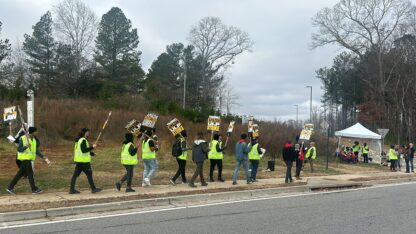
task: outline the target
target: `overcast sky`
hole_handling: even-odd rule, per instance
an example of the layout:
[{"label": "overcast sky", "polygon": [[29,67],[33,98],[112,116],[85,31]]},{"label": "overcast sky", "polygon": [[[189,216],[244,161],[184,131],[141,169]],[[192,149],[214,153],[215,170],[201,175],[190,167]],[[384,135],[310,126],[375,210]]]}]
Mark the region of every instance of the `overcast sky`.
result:
[{"label": "overcast sky", "polygon": [[[138,30],[140,41],[139,47],[142,52],[142,65],[146,71],[159,54],[165,51],[166,45],[176,42],[187,44],[187,36],[192,25],[196,24],[201,18],[208,16],[215,16],[221,18],[224,24],[233,25],[247,32],[255,43],[252,53],[246,53],[237,57],[235,63],[227,73],[235,92],[239,97],[239,106],[234,107],[233,113],[253,115],[258,118],[277,119],[285,120],[290,119],[295,119],[297,109],[294,105],[299,104],[299,119],[306,119],[309,115],[309,90],[304,87],[308,85],[313,85],[313,99],[314,105],[319,106],[322,93],[320,81],[315,77],[315,71],[322,67],[331,65],[333,57],[341,51],[336,47],[327,47],[310,50],[311,34],[315,29],[311,25],[311,19],[320,8],[334,6],[338,1],[332,0],[209,0],[105,0],[85,0],[86,4],[94,10],[99,18],[113,6],[120,7]],[[32,25],[39,21],[42,14],[49,10],[56,0],[0,0],[0,21],[3,22],[1,38],[8,38],[14,43],[18,40],[22,43],[24,33],[32,33]]]}]

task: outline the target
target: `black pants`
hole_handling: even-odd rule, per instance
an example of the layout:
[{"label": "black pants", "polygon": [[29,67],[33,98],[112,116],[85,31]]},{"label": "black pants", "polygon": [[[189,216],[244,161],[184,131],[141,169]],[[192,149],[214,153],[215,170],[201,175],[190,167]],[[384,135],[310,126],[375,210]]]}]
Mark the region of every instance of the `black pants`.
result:
[{"label": "black pants", "polygon": [[124,165],[124,166],[126,170],[126,174],[122,177],[120,182],[123,183],[127,180],[127,187],[130,188],[131,188],[132,181],[134,168],[134,165]]},{"label": "black pants", "polygon": [[409,158],[407,158],[405,157],[406,168],[406,172],[409,173],[410,171],[410,162]]},{"label": "black pants", "polygon": [[398,166],[396,164],[397,160],[390,160],[390,169],[393,170],[391,171],[396,170],[396,166]]},{"label": "black pants", "polygon": [[221,180],[222,178],[222,174],[223,160],[221,159],[210,159],[210,179],[213,179],[213,173],[216,165],[218,169],[218,180]]},{"label": "black pants", "polygon": [[297,159],[296,160],[296,177],[300,177],[300,173],[302,169],[303,164],[303,160]]},{"label": "black pants", "polygon": [[38,188],[35,185],[32,166],[31,164],[31,160],[22,160],[20,164],[20,167],[17,173],[10,183],[8,187],[9,189],[13,189],[17,183],[23,175],[27,175],[32,191],[34,191]]},{"label": "black pants", "polygon": [[362,154],[364,163],[369,163],[368,158],[368,154]]},{"label": "black pants", "polygon": [[256,180],[256,177],[258,169],[259,163],[261,161],[257,160],[250,160],[251,177],[251,180],[254,181]]},{"label": "black pants", "polygon": [[197,165],[195,172],[192,177],[190,183],[190,184],[194,184],[196,178],[199,176],[200,178],[201,183],[205,183],[204,177],[203,174],[203,161],[201,162],[196,163],[196,167]]},{"label": "black pants", "polygon": [[176,173],[173,177],[172,180],[174,181],[181,176],[182,178],[182,182],[185,183],[187,182],[186,175],[186,160],[182,160],[177,158],[178,168],[177,172]]},{"label": "black pants", "polygon": [[76,163],[75,169],[71,180],[70,189],[71,191],[75,190],[75,185],[77,177],[82,173],[80,172],[84,172],[86,175],[91,189],[95,189],[96,188],[93,180],[92,173],[92,169],[90,163]]},{"label": "black pants", "polygon": [[288,182],[289,180],[292,181],[291,171],[293,163],[292,161],[285,161],[287,169],[286,173],[285,182]]}]

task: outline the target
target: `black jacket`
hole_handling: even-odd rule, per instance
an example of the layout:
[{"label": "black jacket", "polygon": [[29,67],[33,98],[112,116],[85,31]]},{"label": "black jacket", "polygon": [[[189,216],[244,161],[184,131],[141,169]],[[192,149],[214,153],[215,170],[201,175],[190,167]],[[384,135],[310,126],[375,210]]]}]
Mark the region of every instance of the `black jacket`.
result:
[{"label": "black jacket", "polygon": [[296,159],[296,153],[294,148],[292,144],[285,144],[282,151],[283,159],[285,161],[295,161]]}]

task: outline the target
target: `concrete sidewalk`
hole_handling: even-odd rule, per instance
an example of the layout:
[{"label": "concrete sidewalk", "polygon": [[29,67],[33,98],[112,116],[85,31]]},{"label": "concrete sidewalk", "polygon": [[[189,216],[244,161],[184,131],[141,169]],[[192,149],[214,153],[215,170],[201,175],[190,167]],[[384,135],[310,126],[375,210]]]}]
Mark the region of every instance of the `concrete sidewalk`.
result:
[{"label": "concrete sidewalk", "polygon": [[231,181],[209,183],[208,187],[203,187],[191,188],[185,184],[177,184],[176,186],[168,185],[153,185],[149,187],[135,187],[136,193],[125,193],[123,187],[121,191],[114,189],[106,189],[100,193],[94,194],[87,190],[81,191],[81,194],[71,195],[66,192],[45,193],[37,195],[8,195],[0,196],[0,212],[5,212],[62,207],[99,203],[121,201],[143,199],[166,197],[171,197],[183,195],[200,194],[235,191],[287,187],[295,186],[324,187],[351,184],[359,182],[375,183],[375,181],[404,178],[402,179],[409,179],[416,178],[416,173],[408,174],[400,172],[393,173],[389,172],[374,172],[365,174],[346,174],[338,175],[309,177],[286,185],[283,178],[273,179],[262,179],[253,184],[248,185],[243,181],[239,181],[236,186],[231,185]]}]

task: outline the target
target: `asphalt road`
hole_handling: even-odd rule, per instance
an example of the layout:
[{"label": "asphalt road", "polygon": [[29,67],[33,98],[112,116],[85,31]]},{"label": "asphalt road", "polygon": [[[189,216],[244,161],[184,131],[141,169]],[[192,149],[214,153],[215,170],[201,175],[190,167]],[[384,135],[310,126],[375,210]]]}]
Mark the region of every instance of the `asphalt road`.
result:
[{"label": "asphalt road", "polygon": [[325,193],[302,196],[293,196],[240,202],[236,203],[202,206],[173,210],[164,210],[154,212],[85,220],[72,221],[0,230],[0,233],[124,233],[237,233],[379,233],[416,233],[416,184],[400,185],[335,193]]}]

